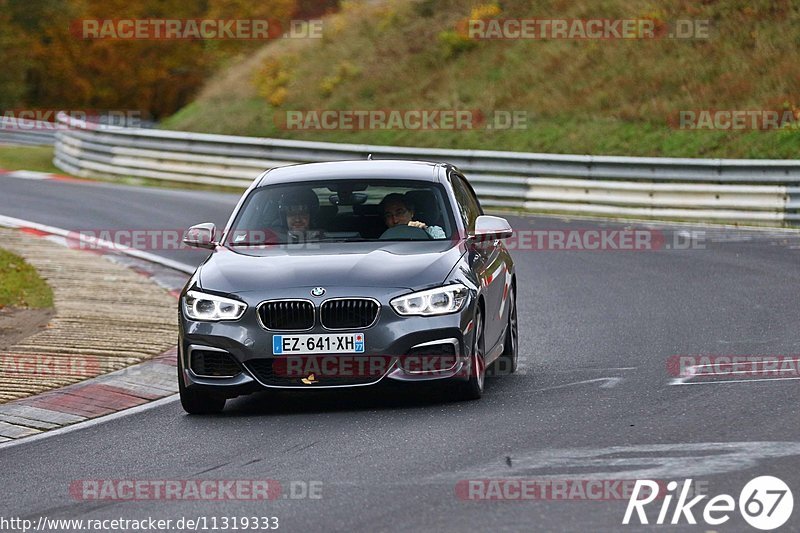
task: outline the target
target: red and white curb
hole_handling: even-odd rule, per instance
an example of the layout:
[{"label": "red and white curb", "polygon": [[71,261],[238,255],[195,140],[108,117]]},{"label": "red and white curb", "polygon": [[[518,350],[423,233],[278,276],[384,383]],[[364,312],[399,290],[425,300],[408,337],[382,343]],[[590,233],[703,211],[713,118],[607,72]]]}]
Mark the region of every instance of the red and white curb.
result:
[{"label": "red and white curb", "polygon": [[65,387],[0,405],[0,443],[37,434],[47,430],[110,414],[147,403],[177,393],[176,347],[163,354],[140,364]]},{"label": "red and white curb", "polygon": [[[116,413],[174,395],[177,391],[177,348],[175,347],[145,362],[64,387],[0,405],[0,443],[11,444],[14,440],[39,434],[45,431]],[[145,252],[82,236],[70,231],[24,220],[0,215],[0,226],[13,228],[70,248],[76,248],[75,238],[90,241],[93,249],[85,251],[101,255],[151,279],[177,297],[186,281],[186,275],[194,272],[192,267]]]},{"label": "red and white curb", "polygon": [[[64,229],[12,217],[0,215],[0,226],[19,229],[27,233],[44,237],[58,244],[95,253],[117,257],[124,256],[141,260],[145,262],[161,266],[187,274],[192,274],[195,269],[189,265],[161,257],[155,254],[132,248],[105,240]],[[86,246],[79,246],[83,242]]]},{"label": "red and white curb", "polygon": [[41,172],[37,171],[17,170],[0,169],[0,176],[2,177],[32,180],[46,180],[83,183],[83,184],[92,183],[91,180],[87,180],[59,174]]}]

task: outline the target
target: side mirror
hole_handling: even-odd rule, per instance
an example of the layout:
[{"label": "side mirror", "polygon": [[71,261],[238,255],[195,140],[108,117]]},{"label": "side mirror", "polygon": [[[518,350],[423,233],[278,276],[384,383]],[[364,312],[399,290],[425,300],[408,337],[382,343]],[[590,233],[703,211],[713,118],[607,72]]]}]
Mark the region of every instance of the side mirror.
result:
[{"label": "side mirror", "polygon": [[477,217],[474,231],[470,232],[468,239],[481,242],[492,240],[510,238],[513,234],[513,230],[509,223],[506,219],[499,217],[486,215],[482,215]]},{"label": "side mirror", "polygon": [[215,224],[211,223],[203,223],[190,227],[184,234],[183,239],[183,243],[191,247],[209,249],[214,249],[218,243],[214,241],[216,230]]}]

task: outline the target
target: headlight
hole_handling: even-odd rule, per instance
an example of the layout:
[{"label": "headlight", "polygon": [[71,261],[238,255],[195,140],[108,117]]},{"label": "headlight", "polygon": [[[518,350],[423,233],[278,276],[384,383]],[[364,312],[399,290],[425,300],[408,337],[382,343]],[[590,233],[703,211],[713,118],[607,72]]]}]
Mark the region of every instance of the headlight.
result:
[{"label": "headlight", "polygon": [[413,315],[426,316],[447,314],[459,311],[467,300],[468,288],[461,284],[455,284],[413,293],[392,299],[390,303],[392,307],[398,314],[406,316]]},{"label": "headlight", "polygon": [[245,303],[232,299],[200,292],[196,291],[188,291],[184,297],[183,302],[183,307],[185,315],[192,320],[205,321],[236,320],[242,316],[247,307]]}]

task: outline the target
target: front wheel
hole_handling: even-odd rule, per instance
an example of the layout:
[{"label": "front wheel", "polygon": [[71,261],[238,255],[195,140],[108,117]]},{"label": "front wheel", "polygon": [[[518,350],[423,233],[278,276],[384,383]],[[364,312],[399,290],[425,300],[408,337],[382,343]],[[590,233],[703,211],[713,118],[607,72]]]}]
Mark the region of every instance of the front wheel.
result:
[{"label": "front wheel", "polygon": [[475,400],[481,398],[484,390],[485,378],[484,340],[483,329],[483,319],[480,309],[478,309],[475,316],[474,323],[474,333],[472,351],[468,368],[468,372],[469,376],[467,381],[459,383],[459,388],[458,393],[460,398],[466,400]]},{"label": "front wheel", "polygon": [[509,309],[508,320],[504,342],[504,349],[501,355],[492,365],[492,375],[496,375],[513,374],[518,369],[518,326],[516,301],[514,288],[511,286],[508,296],[508,303]]},{"label": "front wheel", "polygon": [[226,398],[214,396],[200,391],[190,389],[185,386],[182,374],[182,366],[179,362],[178,369],[179,392],[182,407],[188,414],[199,415],[220,413],[224,408],[226,402]]}]

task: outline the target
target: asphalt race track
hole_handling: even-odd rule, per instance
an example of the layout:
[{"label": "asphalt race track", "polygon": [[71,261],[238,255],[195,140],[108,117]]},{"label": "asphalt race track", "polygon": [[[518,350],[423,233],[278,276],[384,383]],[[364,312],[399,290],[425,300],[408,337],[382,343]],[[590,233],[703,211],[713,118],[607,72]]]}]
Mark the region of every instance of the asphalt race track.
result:
[{"label": "asphalt race track", "polygon": [[[670,249],[639,251],[516,251],[522,368],[518,374],[488,380],[486,396],[479,402],[455,403],[431,387],[256,395],[231,401],[222,416],[188,417],[175,400],[73,431],[0,449],[0,516],[30,518],[178,518],[276,516],[284,531],[376,530],[478,531],[487,530],[560,531],[637,531],[644,526],[621,526],[627,500],[613,497],[602,500],[465,501],[461,490],[468,479],[533,479],[612,480],[646,478],[666,481],[691,478],[711,495],[727,493],[736,499],[745,483],[756,476],[775,475],[797,490],[800,486],[800,379],[676,380],[668,366],[671,356],[691,354],[783,356],[800,354],[800,239],[777,231],[756,232],[637,224],[662,232]],[[207,221],[224,224],[238,196],[217,193],[0,178],[0,214],[70,229],[176,229]],[[284,496],[272,501],[83,501],[70,495],[70,484],[83,479],[192,480],[272,479],[281,482]],[[618,230],[631,224],[555,218],[510,216],[515,230]],[[192,265],[205,257],[200,252],[152,250],[157,253]],[[723,531],[753,531],[737,512],[732,514]],[[693,230],[697,246],[679,250],[670,244]],[[708,525],[689,526],[684,519],[676,526],[658,529],[708,531]],[[800,530],[798,509],[783,530]],[[647,507],[650,523],[656,519],[661,503]],[[302,498],[305,488],[314,487],[319,498]],[[694,513],[701,525],[702,503]]]}]

